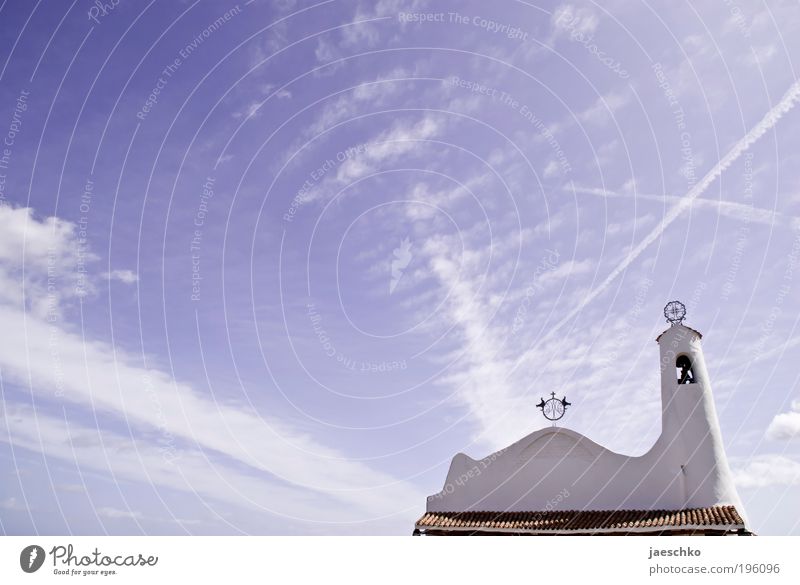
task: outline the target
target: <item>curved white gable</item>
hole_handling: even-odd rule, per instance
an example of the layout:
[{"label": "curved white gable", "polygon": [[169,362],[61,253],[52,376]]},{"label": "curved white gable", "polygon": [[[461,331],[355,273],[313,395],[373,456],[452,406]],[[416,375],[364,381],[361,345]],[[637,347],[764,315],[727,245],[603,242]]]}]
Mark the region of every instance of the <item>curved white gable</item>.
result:
[{"label": "curved white gable", "polygon": [[[508,447],[478,461],[460,453],[453,458],[443,491],[428,498],[427,511],[542,511],[549,510],[680,509],[734,504],[743,517],[744,512],[732,480],[723,445],[698,332],[682,325],[675,325],[658,337],[661,359],[662,433],[649,452],[637,458],[612,452],[580,434],[568,429],[553,427],[537,430]],[[676,358],[685,354],[691,359],[696,384],[678,384],[675,368]]]}]

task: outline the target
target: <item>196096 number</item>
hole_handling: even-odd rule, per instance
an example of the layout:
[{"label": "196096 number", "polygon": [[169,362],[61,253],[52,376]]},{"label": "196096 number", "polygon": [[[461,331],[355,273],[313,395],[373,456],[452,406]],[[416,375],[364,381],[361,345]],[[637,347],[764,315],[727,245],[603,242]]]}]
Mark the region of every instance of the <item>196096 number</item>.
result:
[{"label": "196096 number", "polygon": [[765,563],[755,563],[751,564],[744,564],[744,572],[747,573],[766,573],[764,574],[774,573],[776,574],[780,572],[780,567],[778,563],[773,564]]}]

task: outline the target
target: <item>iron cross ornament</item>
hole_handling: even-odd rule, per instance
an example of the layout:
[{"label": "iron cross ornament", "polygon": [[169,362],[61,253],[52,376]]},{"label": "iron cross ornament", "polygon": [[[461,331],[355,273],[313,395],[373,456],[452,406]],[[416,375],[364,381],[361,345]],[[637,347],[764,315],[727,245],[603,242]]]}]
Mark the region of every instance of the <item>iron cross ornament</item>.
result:
[{"label": "iron cross ornament", "polygon": [[567,401],[565,396],[561,399],[557,399],[554,392],[551,392],[551,398],[547,399],[546,401],[542,398],[539,404],[537,404],[537,408],[540,408],[545,418],[551,421],[556,421],[562,418],[564,415],[566,408],[572,404]]}]

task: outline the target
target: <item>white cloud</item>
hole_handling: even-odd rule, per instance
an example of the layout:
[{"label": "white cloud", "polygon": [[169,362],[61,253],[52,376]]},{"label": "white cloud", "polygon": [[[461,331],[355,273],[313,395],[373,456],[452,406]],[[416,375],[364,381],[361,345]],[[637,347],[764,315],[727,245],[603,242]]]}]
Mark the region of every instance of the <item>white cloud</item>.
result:
[{"label": "white cloud", "polygon": [[103,273],[103,277],[108,280],[117,280],[126,284],[133,284],[139,280],[138,274],[128,269],[117,269],[110,272]]},{"label": "white cloud", "polygon": [[685,92],[698,91],[701,87],[703,92],[712,91],[709,84],[702,84],[700,77],[702,73],[701,69],[705,64],[713,63],[717,52],[712,39],[708,35],[692,34],[683,38],[681,42],[681,53],[682,58],[675,69],[666,73],[667,79],[674,80],[673,88],[679,96]]},{"label": "white cloud", "polygon": [[551,22],[553,29],[553,37],[563,36],[568,36],[571,34],[579,34],[585,37],[591,37],[597,29],[599,20],[594,11],[587,7],[583,7],[577,8],[571,4],[562,4],[554,10]]},{"label": "white cloud", "polygon": [[767,430],[766,434],[769,439],[778,440],[787,440],[800,438],[800,401],[794,401],[789,412],[779,414],[774,417]]},{"label": "white cloud", "polygon": [[554,160],[550,160],[543,170],[543,177],[547,179],[557,176],[561,174],[560,170],[561,168],[560,164]]},{"label": "white cloud", "polygon": [[800,99],[800,80],[791,85],[778,104],[769,110],[759,122],[726,153],[703,178],[694,185],[665,215],[657,226],[632,249],[625,256],[601,283],[586,294],[580,303],[549,330],[548,335],[554,335],[577,315],[592,301],[601,294],[652,244],[657,241],[670,225],[688,209],[709,187],[726,170],[759,139],[777,124],[784,115],[793,109]]},{"label": "white cloud", "polygon": [[623,222],[611,222],[606,225],[606,234],[609,236],[613,236],[625,234],[635,230],[640,230],[655,221],[655,216],[651,214],[647,214],[639,216],[635,216],[628,220]]},{"label": "white cloud", "polygon": [[4,510],[13,511],[24,511],[28,509],[23,505],[14,497],[10,497],[0,501],[0,509]]},{"label": "white cloud", "polygon": [[360,23],[353,26],[348,26],[341,29],[342,44],[347,47],[364,49],[374,47],[380,39],[379,28],[383,19],[389,22],[397,22],[397,13],[402,12],[420,12],[426,5],[428,0],[380,0],[376,2],[369,0],[358,5],[351,21]]},{"label": "white cloud", "polygon": [[259,110],[263,103],[262,101],[256,101],[248,104],[243,110],[235,112],[231,114],[234,119],[250,119],[259,116]]},{"label": "white cloud", "polygon": [[[744,204],[733,201],[715,200],[698,197],[688,204],[692,209],[713,211],[724,217],[737,220],[773,226],[782,226],[796,229],[800,228],[800,219],[775,211]],[[565,188],[566,191],[608,198],[627,198],[662,203],[666,202],[676,204],[680,203],[683,198],[672,195],[660,195],[637,192],[624,188],[620,191],[571,185]]]},{"label": "white cloud", "polygon": [[[342,56],[336,45],[329,36],[320,36],[317,40],[317,45],[315,51],[315,56],[318,62],[322,63],[326,63],[340,59]],[[326,68],[321,70],[331,74],[333,68]],[[335,69],[338,66],[334,66]]]},{"label": "white cloud", "polygon": [[465,267],[457,264],[453,259],[458,257],[450,253],[451,243],[442,238],[431,238],[423,244],[430,259],[431,269],[443,286],[448,288],[450,293],[449,318],[459,326],[462,338],[458,359],[451,364],[451,374],[441,377],[439,382],[454,389],[460,402],[467,406],[471,415],[479,425],[478,434],[481,439],[498,446],[509,437],[509,433],[486,432],[507,411],[513,395],[507,376],[508,371],[498,350],[504,345],[491,326],[491,315],[477,293],[481,280],[475,281],[465,274]]},{"label": "white cloud", "polygon": [[250,63],[252,67],[257,67],[279,50],[285,47],[290,43],[288,39],[289,33],[289,27],[292,17],[309,9],[309,7],[305,7],[295,10],[297,0],[271,0],[271,6],[281,17],[272,22],[267,28],[264,34],[259,35],[258,42],[250,49],[251,57]]},{"label": "white cloud", "polygon": [[777,47],[775,43],[771,43],[767,45],[755,46],[750,46],[751,52],[746,56],[745,61],[748,65],[762,67],[768,63],[777,53]]},{"label": "white cloud", "polygon": [[142,513],[140,512],[129,510],[122,510],[111,507],[101,507],[96,509],[97,514],[100,516],[111,519],[142,519],[143,517]]},{"label": "white cloud", "polygon": [[[294,486],[286,491],[303,489],[344,504],[359,518],[391,514],[405,508],[418,506],[423,497],[416,489],[392,476],[375,470],[322,443],[283,420],[209,398],[161,370],[139,366],[141,360],[119,347],[85,338],[22,307],[5,293],[0,299],[0,318],[5,332],[0,338],[0,365],[4,384],[18,384],[38,394],[37,404],[46,406],[50,400],[64,401],[104,414],[103,420],[129,425],[134,432],[147,436],[157,435],[191,443],[224,455]],[[38,307],[48,290],[40,285],[51,265],[48,259],[53,241],[66,272],[75,270],[77,237],[75,225],[54,218],[38,221],[29,210],[0,209],[0,271],[3,275],[13,275],[21,257],[26,259],[24,280],[30,304]],[[47,440],[46,434],[57,431],[58,420],[22,413],[26,423],[16,425],[16,434],[26,440],[28,447],[70,458],[62,436]],[[103,449],[104,434],[97,448],[92,441],[71,442],[74,449],[94,449],[92,456],[106,460],[111,455]],[[113,455],[120,460],[136,457],[136,449]],[[98,431],[90,429],[84,435],[98,443]],[[205,481],[198,472],[195,482]],[[163,465],[160,473],[171,473]],[[136,467],[137,461],[125,462]]]},{"label": "white cloud", "polygon": [[[320,135],[340,124],[348,124],[350,120],[368,112],[383,108],[389,99],[400,94],[404,87],[403,80],[414,77],[412,73],[403,68],[398,67],[369,80],[365,80],[351,89],[325,99],[319,112],[312,121],[303,128],[299,137],[286,150],[286,159],[282,161],[283,168],[290,164],[302,163],[304,150],[315,145]],[[353,144],[352,148],[358,148],[363,145]]]},{"label": "white cloud", "polygon": [[[84,473],[91,471],[106,474],[116,481],[125,480],[187,492],[212,502],[230,504],[247,509],[279,514],[289,518],[326,522],[345,521],[352,518],[351,512],[323,495],[315,497],[313,493],[275,480],[268,475],[257,476],[213,461],[200,450],[189,448],[182,450],[178,458],[167,457],[162,447],[147,439],[137,438],[68,422],[63,418],[34,413],[29,407],[16,407],[7,411],[6,416],[0,419],[0,440],[21,448],[63,460],[78,468]],[[326,505],[320,506],[320,498]]]},{"label": "white cloud", "polygon": [[[572,283],[596,268],[591,261],[562,258],[554,251],[540,251],[542,258],[514,261],[521,235],[512,231],[492,230],[503,234],[493,238],[491,247],[480,245],[469,236],[469,230],[462,231],[458,237],[431,236],[421,245],[419,260],[428,264],[428,272],[436,278],[449,297],[441,317],[457,336],[458,344],[454,350],[440,358],[448,367],[437,383],[448,390],[457,404],[466,408],[476,426],[474,440],[495,448],[504,447],[541,424],[529,392],[532,385],[566,380],[584,362],[590,343],[570,342],[569,347],[556,349],[557,341],[545,350],[526,356],[524,365],[513,371],[514,361],[523,355],[550,310],[542,304],[541,289],[557,286],[567,278]],[[525,288],[525,299],[504,293],[500,267],[509,262],[516,267]],[[581,387],[605,387],[613,385],[614,372],[609,368],[594,379],[581,381]],[[501,316],[496,312],[502,307],[512,310],[509,315]],[[516,318],[522,321],[522,328],[515,332]],[[462,240],[467,249],[460,255]]]},{"label": "white cloud", "polygon": [[732,471],[736,485],[741,488],[759,488],[777,485],[787,486],[792,485],[800,485],[800,463],[783,455],[768,454],[752,457],[745,461],[732,460]]},{"label": "white cloud", "polygon": [[626,106],[630,102],[631,96],[630,92],[619,93],[617,92],[611,92],[601,96],[588,108],[577,115],[581,122],[595,124],[603,124],[613,119],[618,110]]},{"label": "white cloud", "polygon": [[305,204],[325,198],[363,177],[396,160],[403,155],[411,152],[418,154],[424,141],[432,138],[441,131],[442,123],[433,115],[426,115],[415,123],[409,124],[404,121],[398,121],[390,128],[380,133],[340,164],[336,172],[326,176],[303,196],[301,203]]},{"label": "white cloud", "polygon": [[39,220],[35,218],[32,209],[0,205],[0,302],[12,304],[20,308],[24,307],[37,316],[43,318],[60,316],[63,303],[94,291],[92,282],[86,275],[87,265],[97,258],[87,250],[76,225],[54,217]]},{"label": "white cloud", "polygon": [[362,82],[351,91],[345,92],[326,104],[315,120],[304,129],[303,136],[307,138],[314,137],[342,121],[363,113],[369,108],[375,108],[385,103],[388,98],[398,93],[402,88],[402,81],[393,80],[403,80],[413,76],[410,72],[402,68],[395,68],[371,80]]},{"label": "white cloud", "polygon": [[51,325],[34,318],[24,318],[20,312],[0,307],[0,318],[8,331],[0,340],[0,364],[5,382],[31,383],[42,399],[53,398],[52,389],[60,388],[65,400],[102,411],[143,431],[150,429],[192,441],[301,487],[327,493],[354,506],[375,513],[379,510],[412,505],[418,494],[411,488],[391,476],[374,471],[363,464],[349,461],[345,455],[324,445],[280,420],[208,399],[187,385],[174,380],[166,373],[153,369],[147,370],[135,365],[135,359],[120,349],[102,343],[88,341],[65,331],[60,331],[56,356],[50,341]]},{"label": "white cloud", "polygon": [[597,267],[595,262],[587,259],[582,261],[570,260],[562,262],[556,267],[544,273],[538,280],[540,286],[546,286],[552,283],[560,282],[590,272]]},{"label": "white cloud", "polygon": [[362,157],[350,158],[341,165],[337,173],[337,179],[343,184],[348,184],[374,170],[378,165],[392,160],[418,147],[420,141],[424,141],[436,135],[440,131],[441,126],[437,119],[431,116],[426,116],[411,126],[399,122],[392,128],[384,132],[373,140]]}]

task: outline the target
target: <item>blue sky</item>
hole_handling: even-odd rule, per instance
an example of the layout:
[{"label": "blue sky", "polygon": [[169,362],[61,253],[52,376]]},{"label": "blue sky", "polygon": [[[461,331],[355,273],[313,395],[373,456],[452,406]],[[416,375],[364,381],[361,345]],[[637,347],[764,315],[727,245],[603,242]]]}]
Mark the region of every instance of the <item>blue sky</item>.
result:
[{"label": "blue sky", "polygon": [[661,308],[675,297],[688,305],[688,324],[702,331],[723,437],[752,526],[762,534],[800,534],[800,394],[797,374],[800,255],[800,86],[794,67],[800,44],[800,13],[794,2],[462,2],[409,0],[233,3],[228,1],[107,3],[4,0],[0,5],[0,384],[0,531],[9,534],[408,534],[430,494],[440,490],[452,455],[486,456],[544,425],[536,403],[553,390],[573,402],[563,424],[625,455],[645,453],[661,431],[656,336],[665,326]]}]

